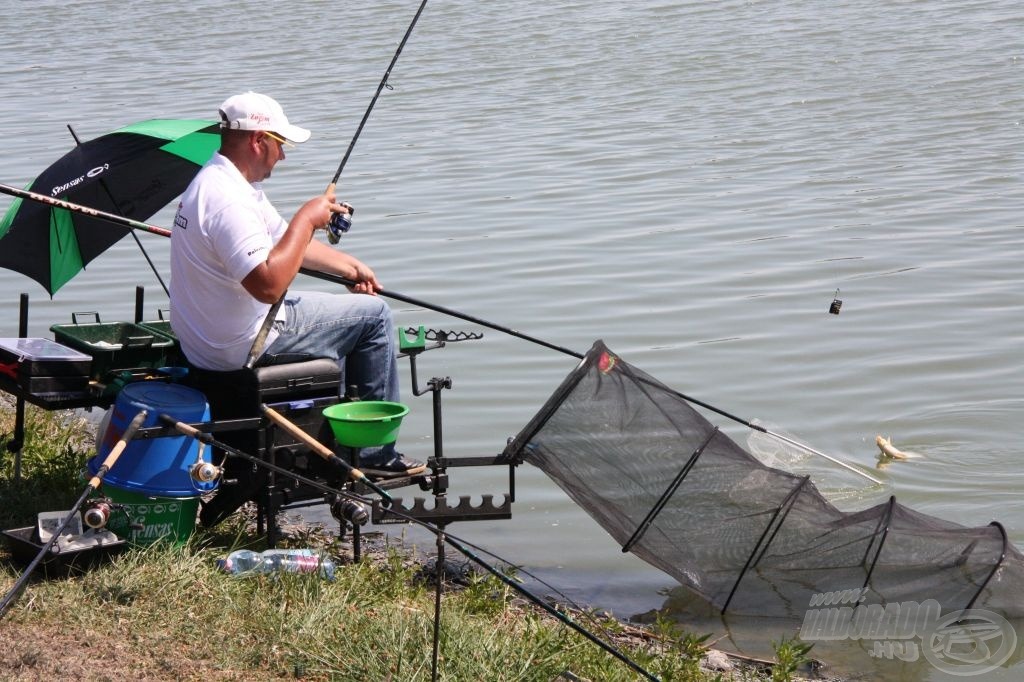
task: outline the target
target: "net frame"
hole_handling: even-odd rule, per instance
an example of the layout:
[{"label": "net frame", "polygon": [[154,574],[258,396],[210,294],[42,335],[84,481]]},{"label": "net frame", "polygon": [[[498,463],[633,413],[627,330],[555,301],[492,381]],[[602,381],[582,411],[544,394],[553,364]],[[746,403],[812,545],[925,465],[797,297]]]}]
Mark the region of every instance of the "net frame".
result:
[{"label": "net frame", "polygon": [[860,511],[842,512],[825,498],[810,479],[764,465],[699,413],[686,397],[626,362],[598,340],[526,426],[509,442],[503,454],[510,462],[535,464],[615,539],[624,552],[630,552],[667,574],[726,614],[801,618],[816,595],[861,588],[865,605],[936,599],[945,611],[983,607],[1009,618],[1024,618],[1024,604],[1015,597],[1024,585],[1024,555],[1009,542],[1004,526],[997,522],[972,528],[917,512],[897,502],[895,498]]}]

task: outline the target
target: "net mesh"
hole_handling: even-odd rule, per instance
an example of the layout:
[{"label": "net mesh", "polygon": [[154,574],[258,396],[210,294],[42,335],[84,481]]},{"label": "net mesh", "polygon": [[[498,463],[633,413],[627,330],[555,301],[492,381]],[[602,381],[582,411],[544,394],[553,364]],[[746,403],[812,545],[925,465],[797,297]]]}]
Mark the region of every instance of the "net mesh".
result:
[{"label": "net mesh", "polygon": [[842,512],[831,504],[809,479],[763,465],[698,412],[685,397],[614,355],[599,340],[533,419],[504,451],[509,459],[538,466],[622,546],[702,596],[723,613],[801,618],[815,594],[866,587],[867,603],[937,600],[946,611],[981,607],[1015,619],[1024,616],[1024,599],[1014,598],[1024,584],[1024,556],[1008,542],[1001,524],[970,528],[922,514],[891,500],[857,512]]}]

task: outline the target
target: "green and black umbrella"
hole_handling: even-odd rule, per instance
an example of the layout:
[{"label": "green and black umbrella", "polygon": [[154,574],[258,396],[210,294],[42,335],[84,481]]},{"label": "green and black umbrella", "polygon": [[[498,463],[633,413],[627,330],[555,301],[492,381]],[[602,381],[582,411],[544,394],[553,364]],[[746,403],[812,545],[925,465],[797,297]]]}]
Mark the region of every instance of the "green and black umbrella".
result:
[{"label": "green and black umbrella", "polygon": [[[140,221],[146,220],[181,194],[198,171],[220,146],[219,125],[213,121],[154,119],[133,124],[79,145],[40,174],[28,188],[33,192]],[[79,213],[37,202],[16,199],[0,221],[0,266],[24,274],[40,283],[52,295],[90,262],[128,233],[129,229]]]}]

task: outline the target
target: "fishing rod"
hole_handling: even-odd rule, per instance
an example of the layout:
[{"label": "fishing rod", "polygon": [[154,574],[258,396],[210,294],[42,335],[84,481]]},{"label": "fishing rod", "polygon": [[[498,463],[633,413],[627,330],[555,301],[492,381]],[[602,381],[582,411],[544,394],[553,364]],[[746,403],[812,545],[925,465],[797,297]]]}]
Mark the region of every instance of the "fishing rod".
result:
[{"label": "fishing rod", "polygon": [[[380,289],[379,295],[445,314],[507,334],[545,347],[582,360],[585,355],[498,324],[442,306],[433,304],[395,292]],[[712,405],[672,389],[667,389],[674,395],[734,421],[754,430],[765,434],[828,460],[881,486],[882,481],[850,465],[807,445],[723,410]],[[355,285],[354,281],[340,276],[300,267],[300,273],[319,279],[348,286]]]},{"label": "fishing rod", "polygon": [[335,467],[347,471],[353,479],[366,485],[383,499],[384,506],[390,507],[392,503],[391,495],[365,476],[363,472],[346,462],[323,444],[308,434],[297,425],[266,404],[261,404],[260,408],[263,414],[294,437],[300,440],[326,461]]},{"label": "fishing rod", "polygon": [[[237,457],[269,470],[326,493],[337,495],[345,499],[364,504],[371,504],[370,500],[354,493],[329,486],[318,481],[294,472],[286,468],[273,464],[216,439],[212,435],[203,432],[194,426],[177,419],[169,414],[163,413],[158,416],[159,421],[184,435],[195,439],[204,444],[223,450],[227,455]],[[391,496],[381,490],[384,501],[384,506],[389,506],[391,502]],[[346,473],[350,473],[351,467],[341,466]],[[331,460],[332,464],[345,463],[337,457],[337,462]],[[376,493],[379,489],[376,485],[372,486]],[[361,516],[365,519],[365,512],[363,508]],[[350,518],[355,524],[358,520],[354,518]]]},{"label": "fishing rod", "polygon": [[[341,174],[382,90],[388,86],[387,80],[426,5],[427,0],[422,1],[385,72],[383,77],[362,118],[331,181],[324,194],[332,194]],[[271,305],[263,322],[254,339],[248,355],[243,365],[246,369],[252,369],[263,351],[268,337],[287,294],[286,290],[277,301]],[[342,234],[351,228],[351,215],[354,209],[345,204],[349,214],[339,212],[333,213],[327,227],[328,240],[332,244],[339,243]]]},{"label": "fishing rod", "polygon": [[[413,30],[427,4],[427,0],[422,0],[416,13],[398,46],[367,108],[325,193],[329,194],[333,192],[346,164],[361,133],[382,91],[386,87],[392,89],[388,82],[388,78]],[[342,213],[334,213],[328,227],[328,240],[333,244],[339,243],[342,232],[347,232],[351,227],[351,218]]]},{"label": "fishing rod", "polygon": [[[507,334],[582,360],[586,355],[501,325],[439,305],[434,304],[395,292],[380,290],[377,294],[393,299],[438,312]],[[168,237],[172,234],[170,230],[32,192],[0,184],[0,192],[45,203],[88,215],[117,224],[124,225]],[[768,435],[811,454],[821,457],[879,485],[884,482],[854,467],[812,447],[682,393],[669,389],[677,396],[761,433]],[[340,276],[300,267],[301,274],[348,287],[356,285],[354,281]]]},{"label": "fishing rod", "polygon": [[[481,567],[504,584],[553,617],[560,623],[568,627],[622,662],[647,679],[658,682],[658,678],[616,648],[574,621],[568,616],[509,577],[468,549],[465,545],[476,546],[469,542],[446,533],[444,528],[392,509],[389,513],[418,525],[437,536],[440,545],[439,549],[438,566],[441,567],[443,543],[451,546],[468,559]],[[435,611],[435,648],[437,643],[436,631],[439,626],[439,612]],[[510,562],[488,551],[483,550],[505,564],[512,565]],[[438,569],[438,590],[440,590],[440,582],[443,569]],[[436,679],[436,647],[435,649],[434,670],[434,679]],[[439,609],[439,595],[435,602],[435,609]]]},{"label": "fishing rod", "polygon": [[[456,539],[449,535],[445,535],[444,540],[450,545],[469,559],[483,568],[504,584],[522,595],[563,624],[567,626],[615,657],[649,680],[658,682],[658,678],[617,649],[578,624],[555,608],[527,590],[486,562],[465,547]],[[439,529],[433,529],[435,533],[444,533]]]},{"label": "fishing rod", "polygon": [[[569,349],[540,339],[501,325],[439,305],[433,304],[394,292],[380,289],[377,294],[389,298],[432,310],[507,334],[580,359],[584,359],[585,355]],[[298,272],[315,278],[349,287],[356,284],[353,280],[320,271],[308,269],[303,267]]]},{"label": "fishing rod", "polygon": [[19,579],[8,592],[0,604],[0,619],[24,586],[33,571],[44,557],[50,550],[89,496],[98,488],[107,472],[111,469],[134,436],[147,416],[147,410],[141,410],[127,426],[119,440],[112,448],[95,474],[90,480],[82,494],[62,522],[26,569]]},{"label": "fishing rod", "polygon": [[112,223],[166,237],[170,237],[172,233],[169,229],[164,228],[93,208],[77,204],[27,190],[0,183],[0,192],[19,198],[26,199],[46,204],[73,212],[97,218]]}]

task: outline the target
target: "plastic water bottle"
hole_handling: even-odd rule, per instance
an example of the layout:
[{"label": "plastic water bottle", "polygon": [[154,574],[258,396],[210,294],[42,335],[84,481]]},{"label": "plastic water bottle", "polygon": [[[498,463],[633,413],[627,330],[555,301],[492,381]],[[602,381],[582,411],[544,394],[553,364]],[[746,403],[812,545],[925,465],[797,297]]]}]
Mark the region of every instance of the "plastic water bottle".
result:
[{"label": "plastic water bottle", "polygon": [[218,567],[226,573],[237,576],[283,572],[298,573],[317,573],[330,580],[334,579],[336,566],[332,559],[311,549],[272,549],[259,552],[248,550],[237,550],[217,562]]}]

